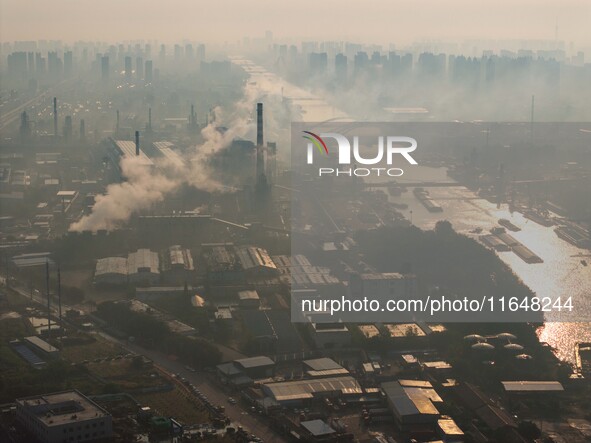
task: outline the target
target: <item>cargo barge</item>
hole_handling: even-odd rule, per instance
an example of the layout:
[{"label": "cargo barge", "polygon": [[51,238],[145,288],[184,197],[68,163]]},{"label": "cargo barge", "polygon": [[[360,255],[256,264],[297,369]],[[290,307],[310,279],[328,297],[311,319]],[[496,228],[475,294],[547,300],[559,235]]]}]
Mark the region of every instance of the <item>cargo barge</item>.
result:
[{"label": "cargo barge", "polygon": [[482,242],[487,246],[497,251],[502,252],[511,251],[510,247],[497,237],[494,235],[486,234],[488,235],[483,235],[479,237]]},{"label": "cargo barge", "polygon": [[434,202],[429,196],[429,192],[421,188],[416,188],[412,191],[415,196],[423,205],[429,212],[435,213],[439,212],[443,212],[443,208]]},{"label": "cargo barge", "polygon": [[[506,232],[504,228],[497,227],[490,230],[492,235],[507,246],[507,248],[514,252],[519,257],[528,264],[532,264],[543,263],[543,259],[536,254],[512,236]],[[499,249],[497,245],[495,249],[500,251],[503,249]],[[482,240],[492,243],[492,240]],[[494,243],[498,245],[498,242]]]},{"label": "cargo barge", "polygon": [[573,225],[567,226],[561,226],[557,227],[554,231],[559,238],[568,242],[573,245],[582,249],[591,249],[591,239],[588,233],[581,228]]},{"label": "cargo barge", "polygon": [[503,218],[498,220],[499,225],[500,225],[513,232],[517,232],[521,231],[521,228],[520,228],[507,219],[503,219]]},{"label": "cargo barge", "polygon": [[523,212],[523,216],[528,219],[533,221],[538,224],[547,227],[554,226],[554,221],[549,217],[544,215],[537,211],[533,210],[528,210]]}]

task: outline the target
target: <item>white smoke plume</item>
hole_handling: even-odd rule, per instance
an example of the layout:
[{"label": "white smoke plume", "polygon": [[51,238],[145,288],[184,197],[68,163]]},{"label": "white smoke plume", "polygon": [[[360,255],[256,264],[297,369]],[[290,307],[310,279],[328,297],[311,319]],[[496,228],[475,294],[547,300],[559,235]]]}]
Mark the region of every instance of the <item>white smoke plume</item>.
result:
[{"label": "white smoke plume", "polygon": [[[208,161],[217,153],[228,146],[237,137],[243,137],[253,130],[254,124],[252,118],[254,112],[257,96],[250,88],[245,88],[243,99],[234,105],[227,117],[220,108],[214,108],[212,121],[200,132],[205,142],[195,147],[187,161],[181,164],[166,160],[154,161],[156,168],[147,168],[138,157],[122,158],[120,165],[125,182],[108,185],[105,194],[97,196],[91,213],[70,226],[70,231],[95,231],[103,229],[110,230],[118,228],[130,219],[133,214],[148,209],[184,184],[209,192],[226,192],[233,189],[217,180]],[[227,129],[220,130],[222,126]]]},{"label": "white smoke plume", "polygon": [[225,119],[222,110],[218,107],[213,110],[213,116],[212,121],[200,132],[205,142],[194,148],[193,154],[189,162],[189,168],[186,172],[185,177],[186,183],[198,189],[210,192],[217,191],[223,192],[230,189],[215,177],[214,172],[209,164],[209,160],[217,153],[228,146],[236,137],[242,137],[251,130],[252,125],[246,112],[247,106],[245,102],[249,102],[250,108],[254,108],[254,100],[250,101],[248,97],[247,97],[235,105],[234,115],[231,119],[231,123],[225,131],[220,130]]},{"label": "white smoke plume", "polygon": [[181,181],[173,176],[168,176],[163,173],[146,168],[142,163],[139,157],[129,157],[121,160],[120,166],[127,181],[109,185],[105,194],[97,196],[91,214],[83,217],[77,222],[73,223],[70,227],[71,231],[99,230],[103,229],[110,230],[118,227],[129,219],[133,213],[150,207],[155,203],[163,200],[166,195],[179,187]]}]

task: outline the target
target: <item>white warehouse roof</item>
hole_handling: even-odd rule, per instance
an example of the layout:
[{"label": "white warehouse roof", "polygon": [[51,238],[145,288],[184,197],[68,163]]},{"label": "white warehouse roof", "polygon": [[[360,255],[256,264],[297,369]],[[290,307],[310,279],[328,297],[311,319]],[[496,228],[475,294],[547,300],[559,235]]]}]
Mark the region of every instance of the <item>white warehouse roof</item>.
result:
[{"label": "white warehouse roof", "polygon": [[128,270],[127,259],[122,257],[107,257],[107,258],[98,259],[96,267],[95,276],[99,276],[110,274],[116,274],[127,275]]},{"label": "white warehouse roof", "polygon": [[268,384],[264,385],[264,389],[278,402],[291,400],[295,401],[313,398],[315,393],[328,392],[339,392],[344,395],[357,394],[362,394],[362,390],[358,382],[351,376],[338,377],[282,382]]},{"label": "white warehouse roof", "polygon": [[276,270],[276,266],[265,249],[260,248],[256,247],[246,247],[240,248],[236,251],[236,254],[243,268],[243,269],[247,270],[259,267],[264,267]]},{"label": "white warehouse roof", "polygon": [[155,274],[159,274],[159,261],[158,254],[147,249],[138,249],[137,252],[131,253],[128,256],[127,263],[128,269],[128,273],[132,274],[140,272],[149,272]]}]

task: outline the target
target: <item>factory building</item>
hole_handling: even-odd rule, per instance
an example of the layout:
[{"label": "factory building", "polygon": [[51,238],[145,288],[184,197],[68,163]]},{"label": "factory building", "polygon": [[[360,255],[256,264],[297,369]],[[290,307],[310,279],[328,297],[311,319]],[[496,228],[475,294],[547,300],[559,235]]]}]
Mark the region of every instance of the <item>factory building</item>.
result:
[{"label": "factory building", "polygon": [[260,298],[256,290],[247,290],[238,292],[239,306],[243,309],[258,309],[260,306]]},{"label": "factory building", "polygon": [[463,407],[473,412],[478,417],[485,427],[489,429],[505,441],[514,441],[513,438],[517,432],[518,425],[514,418],[505,410],[499,407],[491,398],[486,395],[477,387],[469,383],[461,383],[453,387],[453,392]]},{"label": "factory building", "polygon": [[308,441],[320,442],[321,441],[327,442],[328,441],[339,441],[335,439],[336,435],[336,431],[329,424],[322,420],[317,419],[315,420],[302,421],[300,424],[303,430],[304,438]]},{"label": "factory building", "polygon": [[327,312],[309,312],[304,314],[310,336],[318,349],[326,349],[342,347],[348,347],[351,343],[351,334],[346,324],[339,320],[337,320]]},{"label": "factory building", "polygon": [[236,249],[236,254],[238,261],[246,276],[252,278],[265,278],[278,276],[279,272],[275,264],[265,249],[257,247],[244,247]]},{"label": "factory building", "polygon": [[160,275],[158,254],[147,249],[138,249],[137,251],[128,255],[127,263],[128,271],[128,282],[134,284],[155,284],[159,281]]},{"label": "factory building", "polygon": [[433,388],[430,382],[417,380],[401,380],[383,383],[381,386],[387,400],[388,406],[394,416],[395,421],[399,429],[418,432],[424,427],[431,428],[436,425],[440,415],[435,403],[441,404],[442,400]]},{"label": "factory building", "polygon": [[139,135],[137,135],[135,142],[131,140],[120,140],[110,139],[110,145],[109,154],[114,164],[119,166],[121,159],[136,158],[137,156],[138,161],[142,166],[153,167],[154,163],[141,148],[139,142]]},{"label": "factory building", "polygon": [[221,364],[216,367],[218,376],[222,382],[236,386],[236,387],[253,385],[255,379],[267,378],[272,376],[275,365],[275,362],[267,356],[256,356],[254,357],[244,358]]},{"label": "factory building", "polygon": [[106,257],[98,260],[96,265],[94,281],[95,285],[123,285],[127,283],[128,272],[127,265],[127,258],[119,257]]},{"label": "factory building", "polygon": [[73,441],[80,442],[88,442],[98,440],[105,441],[113,436],[112,418],[110,414],[91,400],[75,390],[18,399],[16,399],[16,416],[27,432],[43,443],[60,443]]},{"label": "factory building", "polygon": [[259,378],[268,377],[272,376],[275,363],[272,359],[266,356],[258,356],[252,357],[239,359],[234,361],[237,367],[238,367],[245,373],[249,376],[253,378]]},{"label": "factory building", "polygon": [[394,298],[410,299],[415,297],[417,293],[417,286],[416,277],[410,274],[390,273],[367,273],[361,274],[353,273],[350,278],[350,292],[353,297],[361,298],[365,297],[383,300],[388,300]]},{"label": "factory building", "polygon": [[207,278],[210,282],[221,283],[228,283],[237,282],[241,280],[243,276],[239,265],[233,252],[233,245],[221,243],[219,244],[203,244],[202,247],[204,251],[204,259],[207,269]]},{"label": "factory building", "polygon": [[194,279],[194,273],[195,269],[192,255],[189,249],[184,249],[179,245],[175,245],[161,252],[161,266],[162,280],[167,283],[182,284],[186,282],[192,282]]},{"label": "factory building", "polygon": [[138,249],[137,251],[129,254],[127,258],[119,257],[108,257],[97,260],[94,281],[94,285],[112,285],[137,284],[142,285],[157,284],[160,278],[159,261],[158,254],[147,249]]},{"label": "factory building", "polygon": [[160,141],[152,143],[152,145],[156,156],[165,159],[172,164],[176,166],[182,166],[185,162],[183,158],[174,150],[174,144],[168,141]]},{"label": "factory building", "polygon": [[312,288],[320,286],[333,285],[340,285],[339,279],[331,274],[329,268],[313,266],[306,256],[299,254],[298,255],[288,256],[287,255],[273,256],[272,259],[280,274],[283,283],[302,288]]},{"label": "factory building", "polygon": [[300,380],[272,383],[262,385],[263,392],[270,397],[276,402],[282,405],[297,405],[309,402],[315,399],[330,397],[331,398],[350,398],[360,396],[363,392],[361,387],[355,378],[348,376],[340,376],[342,377],[319,378],[307,380]]},{"label": "factory building", "polygon": [[303,361],[303,368],[305,373],[310,377],[326,377],[348,375],[349,371],[330,358],[325,357],[321,358],[313,359]]},{"label": "factory building", "polygon": [[279,272],[275,264],[265,249],[251,246],[241,247],[235,247],[230,243],[224,243],[220,244],[203,244],[204,254],[204,258],[207,268],[207,276],[209,281],[222,284],[241,282],[245,280],[253,280],[273,278],[278,276]]},{"label": "factory building", "polygon": [[264,353],[285,353],[302,351],[302,343],[300,337],[291,320],[289,311],[279,310],[251,310],[243,310],[240,314],[242,319],[245,333],[248,339],[252,341],[257,347],[259,352]]},{"label": "factory building", "polygon": [[59,354],[59,349],[58,349],[39,337],[35,336],[31,336],[24,339],[27,344],[32,350],[41,355],[48,358],[56,358]]}]

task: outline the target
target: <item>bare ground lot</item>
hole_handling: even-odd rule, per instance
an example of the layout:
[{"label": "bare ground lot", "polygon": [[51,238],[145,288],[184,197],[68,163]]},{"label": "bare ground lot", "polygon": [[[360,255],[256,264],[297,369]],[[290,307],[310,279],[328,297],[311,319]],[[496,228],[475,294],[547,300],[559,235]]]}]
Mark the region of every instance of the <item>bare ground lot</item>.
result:
[{"label": "bare ground lot", "polygon": [[207,411],[199,405],[197,405],[187,398],[183,392],[177,388],[172,391],[159,393],[136,395],[135,398],[145,406],[149,406],[160,415],[169,417],[173,417],[185,424],[197,424],[209,421],[209,416]]}]

